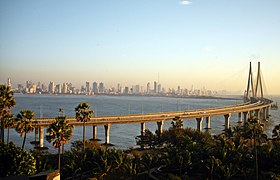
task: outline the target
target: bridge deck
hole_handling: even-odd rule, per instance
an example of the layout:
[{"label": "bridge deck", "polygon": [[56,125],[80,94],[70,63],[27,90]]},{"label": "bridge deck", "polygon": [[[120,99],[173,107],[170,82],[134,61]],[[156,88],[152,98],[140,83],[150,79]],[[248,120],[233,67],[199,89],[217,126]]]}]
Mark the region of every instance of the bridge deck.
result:
[{"label": "bridge deck", "polygon": [[[271,106],[271,100],[263,99],[256,102],[250,103],[244,103],[230,106],[213,108],[206,109],[192,110],[179,111],[171,112],[164,112],[145,114],[122,115],[104,116],[92,117],[90,121],[85,123],[84,125],[89,126],[95,125],[118,124],[138,123],[143,122],[157,122],[163,120],[171,120],[176,117],[180,117],[184,120],[187,119],[196,118],[209,117],[218,116],[235,113],[239,113],[252,111],[264,108]],[[54,123],[55,118],[39,118],[35,120],[38,122],[37,126],[43,126],[48,127],[53,121]],[[83,125],[83,123],[79,122],[73,117],[67,117],[70,124],[78,126]]]}]

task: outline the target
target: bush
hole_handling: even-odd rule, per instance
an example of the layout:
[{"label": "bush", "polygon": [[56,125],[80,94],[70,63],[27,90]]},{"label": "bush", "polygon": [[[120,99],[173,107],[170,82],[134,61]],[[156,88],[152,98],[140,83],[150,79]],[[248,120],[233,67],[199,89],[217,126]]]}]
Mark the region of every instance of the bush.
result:
[{"label": "bush", "polygon": [[36,161],[32,155],[26,151],[22,150],[22,149],[11,142],[9,144],[5,144],[2,142],[0,142],[0,177],[11,176],[12,176],[33,175],[36,171]]}]

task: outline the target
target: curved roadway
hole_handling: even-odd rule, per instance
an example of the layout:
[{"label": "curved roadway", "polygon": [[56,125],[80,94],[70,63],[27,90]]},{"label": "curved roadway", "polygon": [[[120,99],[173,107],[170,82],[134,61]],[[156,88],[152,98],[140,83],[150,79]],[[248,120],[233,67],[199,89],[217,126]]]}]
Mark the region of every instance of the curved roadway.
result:
[{"label": "curved roadway", "polygon": [[[265,108],[270,107],[273,101],[266,99],[260,99],[258,100],[254,100],[253,102],[249,102],[230,106],[221,107],[205,109],[195,110],[178,111],[172,112],[164,112],[145,114],[122,115],[106,116],[92,117],[90,121],[85,123],[86,126],[98,125],[115,124],[141,123],[142,122],[156,122],[164,120],[171,120],[176,117],[180,117],[184,120],[194,118],[211,117],[237,113],[248,112]],[[38,122],[37,126],[49,126],[53,121],[54,123],[55,118],[39,118],[35,120]],[[66,117],[70,124],[77,126],[83,125],[83,123],[79,122],[73,117]]]}]

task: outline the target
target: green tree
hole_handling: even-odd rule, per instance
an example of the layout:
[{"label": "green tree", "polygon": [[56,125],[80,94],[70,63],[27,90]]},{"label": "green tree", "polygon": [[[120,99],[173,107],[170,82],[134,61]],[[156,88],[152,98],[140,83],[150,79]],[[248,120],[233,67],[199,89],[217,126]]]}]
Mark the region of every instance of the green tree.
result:
[{"label": "green tree", "polygon": [[54,139],[53,145],[57,150],[58,148],[58,170],[60,170],[60,147],[72,138],[73,127],[74,126],[69,124],[69,121],[66,120],[66,117],[58,117],[54,120],[56,121],[52,123],[47,130],[47,132],[50,134],[46,136],[48,142],[52,142]]},{"label": "green tree", "polygon": [[4,143],[0,141],[0,177],[11,176],[31,175],[35,173],[36,171],[36,161],[32,155],[17,146],[11,142],[7,144],[4,144]]},{"label": "green tree", "polygon": [[16,105],[16,102],[13,96],[13,92],[9,86],[4,85],[0,85],[0,114],[1,126],[0,141],[1,139],[4,143],[4,132],[5,124],[4,117],[9,117],[10,113],[10,109]]},{"label": "green tree", "polygon": [[83,150],[85,150],[85,123],[89,121],[92,116],[92,114],[95,112],[92,110],[88,110],[90,109],[90,105],[86,102],[82,102],[84,103],[80,103],[75,109],[76,115],[77,122],[78,121],[83,123]]},{"label": "green tree", "polygon": [[9,132],[10,128],[12,128],[13,127],[15,123],[13,118],[13,114],[8,114],[2,119],[5,121],[4,125],[5,123],[5,128],[7,128],[7,145],[9,142]]},{"label": "green tree", "polygon": [[34,126],[36,123],[37,122],[33,120],[35,115],[35,113],[33,111],[29,110],[23,110],[17,115],[17,119],[16,131],[22,136],[24,135],[23,143],[22,145],[22,149],[24,149],[24,147],[26,139],[26,134],[32,132],[34,130]]}]

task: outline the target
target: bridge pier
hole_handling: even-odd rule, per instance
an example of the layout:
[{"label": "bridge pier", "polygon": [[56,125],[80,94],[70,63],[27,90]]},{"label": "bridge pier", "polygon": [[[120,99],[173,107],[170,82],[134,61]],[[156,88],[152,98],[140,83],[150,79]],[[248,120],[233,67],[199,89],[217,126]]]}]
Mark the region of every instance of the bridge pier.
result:
[{"label": "bridge pier", "polygon": [[145,132],[145,122],[141,122],[141,136],[144,136]]},{"label": "bridge pier", "polygon": [[269,119],[269,107],[266,107],[266,119]]},{"label": "bridge pier", "polygon": [[226,114],[224,115],[225,119],[225,129],[229,129],[230,127],[230,118],[231,114]]},{"label": "bridge pier", "polygon": [[267,113],[266,108],[263,108],[262,111],[262,120],[266,120],[267,118],[266,111]]},{"label": "bridge pier", "polygon": [[255,113],[257,120],[260,120],[260,109],[256,109],[258,110],[255,110]]},{"label": "bridge pier", "polygon": [[201,117],[197,118],[196,117],[197,123],[197,129],[200,133],[202,130],[202,124],[203,118]]},{"label": "bridge pier", "polygon": [[210,117],[206,117],[206,129],[211,129],[211,117],[209,116]]},{"label": "bridge pier", "polygon": [[157,122],[158,128],[158,136],[160,137],[163,131],[163,126],[164,120],[160,121]]},{"label": "bridge pier", "polygon": [[44,128],[45,127],[41,126],[39,128],[39,142],[40,148],[43,148],[44,146]]},{"label": "bridge pier", "polygon": [[93,140],[94,142],[97,138],[97,126],[95,125],[91,126],[93,127]]},{"label": "bridge pier", "polygon": [[108,125],[104,125],[105,131],[105,144],[109,144],[111,142],[109,141],[110,135],[110,124],[106,124]]},{"label": "bridge pier", "polygon": [[35,145],[36,148],[39,144],[39,127],[35,127],[34,130],[35,128],[35,132],[34,133],[35,137],[34,141],[31,141],[30,143]]},{"label": "bridge pier", "polygon": [[245,112],[243,112],[244,121],[244,125],[246,122],[247,124],[249,112],[247,111]]},{"label": "bridge pier", "polygon": [[240,123],[241,125],[242,121],[242,113],[240,113],[242,112],[238,113],[238,123]]},{"label": "bridge pier", "polygon": [[249,111],[249,119],[252,119],[254,116],[254,111]]}]

